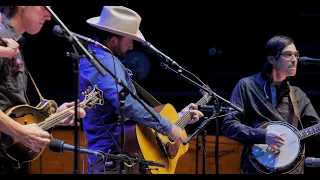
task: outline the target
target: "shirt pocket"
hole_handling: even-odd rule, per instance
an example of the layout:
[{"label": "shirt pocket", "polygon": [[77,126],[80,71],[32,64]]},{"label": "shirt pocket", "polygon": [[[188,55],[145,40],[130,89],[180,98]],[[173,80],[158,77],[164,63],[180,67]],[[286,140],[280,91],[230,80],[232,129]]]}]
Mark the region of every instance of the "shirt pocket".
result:
[{"label": "shirt pocket", "polygon": [[4,68],[4,83],[7,90],[12,93],[16,93],[22,91],[23,91],[26,86],[26,78],[24,66],[23,66],[19,68],[15,66],[14,67],[10,64],[10,60],[6,60]]}]

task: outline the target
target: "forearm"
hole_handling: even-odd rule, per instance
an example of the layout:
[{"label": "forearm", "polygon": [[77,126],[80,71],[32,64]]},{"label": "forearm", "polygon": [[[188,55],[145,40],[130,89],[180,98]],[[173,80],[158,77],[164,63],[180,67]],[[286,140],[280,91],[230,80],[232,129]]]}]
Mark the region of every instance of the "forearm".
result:
[{"label": "forearm", "polygon": [[126,99],[125,106],[125,116],[128,118],[152,128],[156,131],[164,135],[168,135],[171,131],[172,127],[172,123],[168,120],[159,114],[160,113],[155,112],[153,108],[148,108],[158,117],[156,118],[144,108],[144,106],[137,101],[138,100],[133,99],[131,95],[128,95]]},{"label": "forearm", "polygon": [[227,137],[231,139],[239,142],[245,144],[265,144],[265,140],[267,129],[254,128],[240,123],[238,120],[229,119],[225,119],[222,125],[222,133]]},{"label": "forearm", "polygon": [[15,137],[19,135],[21,131],[22,125],[15,121],[5,114],[0,110],[0,131],[12,137]]},{"label": "forearm", "polygon": [[0,57],[7,58],[11,57],[12,51],[10,49],[6,47],[0,46]]}]

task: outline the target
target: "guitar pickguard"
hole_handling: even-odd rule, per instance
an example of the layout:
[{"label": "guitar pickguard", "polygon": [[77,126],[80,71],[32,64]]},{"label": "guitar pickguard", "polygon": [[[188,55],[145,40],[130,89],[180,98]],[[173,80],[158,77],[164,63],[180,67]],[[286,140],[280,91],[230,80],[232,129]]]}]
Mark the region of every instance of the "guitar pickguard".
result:
[{"label": "guitar pickguard", "polygon": [[167,143],[163,143],[160,137],[159,137],[157,132],[154,133],[156,137],[158,143],[165,155],[171,159],[174,159],[176,156],[178,152],[179,148],[179,146],[177,146],[169,137],[169,141]]},{"label": "guitar pickguard", "polygon": [[159,136],[157,132],[154,132],[155,136],[160,147],[164,154],[168,156],[168,153],[164,144]]},{"label": "guitar pickguard", "polygon": [[168,142],[169,143],[166,143],[165,147],[167,152],[167,156],[171,159],[174,159],[176,156],[178,152],[179,148],[180,147],[176,145],[176,144]]}]

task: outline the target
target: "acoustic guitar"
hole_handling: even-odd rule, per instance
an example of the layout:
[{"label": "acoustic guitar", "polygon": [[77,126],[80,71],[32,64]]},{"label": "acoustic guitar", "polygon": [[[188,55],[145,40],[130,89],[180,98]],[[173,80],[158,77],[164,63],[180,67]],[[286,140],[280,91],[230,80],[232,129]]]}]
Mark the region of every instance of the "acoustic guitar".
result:
[{"label": "acoustic guitar", "polygon": [[[153,174],[174,174],[179,158],[189,150],[189,144],[184,145],[180,144],[178,147],[169,137],[156,132],[151,128],[150,128],[138,123],[131,125],[126,124],[126,138],[127,140],[125,144],[124,149],[127,154],[133,156],[139,155],[139,158],[143,158],[149,161],[159,162],[165,164],[167,167],[156,167],[148,166],[149,172]],[[175,109],[171,104],[159,105],[161,106],[154,107],[154,110],[159,113],[164,117],[168,119],[171,123],[176,125],[182,129],[183,136],[187,137],[187,134],[184,128],[188,123],[191,116],[190,110],[186,112],[183,116],[179,118],[179,115]],[[195,104],[200,105],[204,105],[208,103],[212,97],[207,93]],[[130,145],[127,141],[131,141]],[[139,144],[136,146],[133,144]]]},{"label": "acoustic guitar", "polygon": [[[62,120],[72,116],[72,113],[70,111],[74,110],[74,106],[66,109],[58,113],[55,113],[58,107],[56,102],[52,100],[46,100],[41,102],[35,107],[27,105],[20,105],[12,107],[3,112],[17,122],[24,125],[29,124],[36,123],[44,130],[48,131],[52,135],[50,131],[52,127],[56,125]],[[44,148],[39,152],[35,152],[7,134],[0,132],[0,147],[1,153],[14,161],[14,165],[16,168],[20,168],[22,164],[32,161],[36,159],[41,155],[44,150]],[[78,107],[85,108],[92,108],[95,104],[101,105],[104,103],[103,96],[103,92],[96,86],[92,89],[89,85],[89,88],[81,95],[85,96],[84,100],[78,104]]]}]

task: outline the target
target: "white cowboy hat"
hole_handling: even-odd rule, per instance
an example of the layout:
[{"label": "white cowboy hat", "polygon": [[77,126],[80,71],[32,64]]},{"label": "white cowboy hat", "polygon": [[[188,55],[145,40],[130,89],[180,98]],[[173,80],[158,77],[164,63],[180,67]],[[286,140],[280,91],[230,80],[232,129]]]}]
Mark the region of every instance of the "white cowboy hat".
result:
[{"label": "white cowboy hat", "polygon": [[139,29],[141,18],[136,12],[128,8],[121,6],[104,6],[103,8],[100,16],[91,18],[86,21],[87,23],[96,28],[116,34],[123,36],[126,36],[140,42],[144,42],[145,40],[144,36],[142,34]]}]

